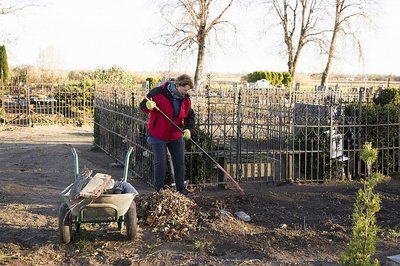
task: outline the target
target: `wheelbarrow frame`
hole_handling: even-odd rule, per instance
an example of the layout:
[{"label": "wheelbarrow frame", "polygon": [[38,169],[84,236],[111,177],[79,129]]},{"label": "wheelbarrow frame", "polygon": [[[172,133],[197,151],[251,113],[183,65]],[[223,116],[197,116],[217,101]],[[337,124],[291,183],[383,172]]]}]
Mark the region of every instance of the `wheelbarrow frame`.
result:
[{"label": "wheelbarrow frame", "polygon": [[[82,223],[102,223],[117,222],[119,231],[122,231],[122,226],[126,225],[127,236],[129,240],[133,240],[136,238],[137,230],[137,221],[136,206],[134,199],[138,192],[133,187],[133,193],[115,194],[102,194],[96,198],[87,198],[71,200],[69,196],[73,183],[61,192],[61,196],[64,202],[60,204],[58,217],[59,221],[59,229],[61,242],[68,243],[72,240],[73,226],[76,232],[78,232]],[[134,148],[130,147],[125,157],[124,171],[122,181],[126,183],[129,164],[129,158]],[[79,174],[79,162],[78,155],[75,149],[71,146],[74,159],[74,175],[76,180]]]}]

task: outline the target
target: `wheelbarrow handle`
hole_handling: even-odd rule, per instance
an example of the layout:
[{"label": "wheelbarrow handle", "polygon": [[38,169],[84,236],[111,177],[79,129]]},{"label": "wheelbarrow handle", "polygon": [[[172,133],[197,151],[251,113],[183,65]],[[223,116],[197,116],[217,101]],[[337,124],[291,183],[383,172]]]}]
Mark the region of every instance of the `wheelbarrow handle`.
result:
[{"label": "wheelbarrow handle", "polygon": [[70,147],[73,154],[74,164],[74,176],[76,182],[78,175],[79,177],[79,162],[78,155],[74,147],[70,144],[67,145]]},{"label": "wheelbarrow handle", "polygon": [[125,157],[124,166],[123,178],[122,180],[123,182],[127,182],[127,178],[129,166],[129,159],[131,154],[133,150],[133,149],[132,145],[131,148],[130,146]]}]

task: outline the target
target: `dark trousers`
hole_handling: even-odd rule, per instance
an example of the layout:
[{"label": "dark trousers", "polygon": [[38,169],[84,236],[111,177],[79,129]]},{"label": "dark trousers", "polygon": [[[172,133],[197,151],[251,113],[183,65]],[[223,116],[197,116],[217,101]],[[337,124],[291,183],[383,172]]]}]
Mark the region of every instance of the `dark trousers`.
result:
[{"label": "dark trousers", "polygon": [[185,171],[184,154],[185,146],[184,141],[181,137],[178,140],[165,143],[157,144],[152,144],[153,158],[153,167],[155,183],[154,184],[154,188],[158,191],[164,186],[165,182],[167,167],[167,156],[166,149],[167,147],[171,155],[173,166],[175,182],[177,191],[182,191],[184,188],[184,179]]}]

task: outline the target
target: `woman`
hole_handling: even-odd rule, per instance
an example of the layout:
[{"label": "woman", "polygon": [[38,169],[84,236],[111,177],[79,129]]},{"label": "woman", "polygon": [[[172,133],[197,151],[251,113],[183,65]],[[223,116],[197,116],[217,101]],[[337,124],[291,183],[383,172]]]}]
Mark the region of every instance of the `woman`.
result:
[{"label": "woman", "polygon": [[[175,182],[177,191],[189,197],[195,195],[186,189],[184,185],[185,168],[184,157],[185,148],[184,141],[190,139],[191,135],[191,131],[195,124],[195,114],[191,107],[191,102],[188,93],[189,89],[193,89],[193,82],[190,76],[184,74],[179,76],[175,79],[164,83],[160,86],[152,89],[147,95],[147,99],[144,99],[140,104],[140,109],[149,115],[148,126],[149,135],[147,140],[152,146],[153,156],[154,188],[158,191],[163,188],[166,176],[167,158],[166,149],[167,147],[171,155],[174,171]],[[183,130],[183,134],[161,113],[157,110],[158,108],[179,126]]]}]

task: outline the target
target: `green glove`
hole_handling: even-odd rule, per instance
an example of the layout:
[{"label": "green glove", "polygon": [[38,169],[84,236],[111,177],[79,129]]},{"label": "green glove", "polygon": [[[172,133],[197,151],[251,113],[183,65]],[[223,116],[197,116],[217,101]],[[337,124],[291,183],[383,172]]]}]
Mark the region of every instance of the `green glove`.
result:
[{"label": "green glove", "polygon": [[190,139],[191,137],[191,133],[189,129],[185,129],[184,131],[183,129],[183,139],[186,140]]},{"label": "green glove", "polygon": [[153,101],[152,100],[148,100],[146,103],[146,107],[148,110],[152,110],[156,107],[156,103]]}]

